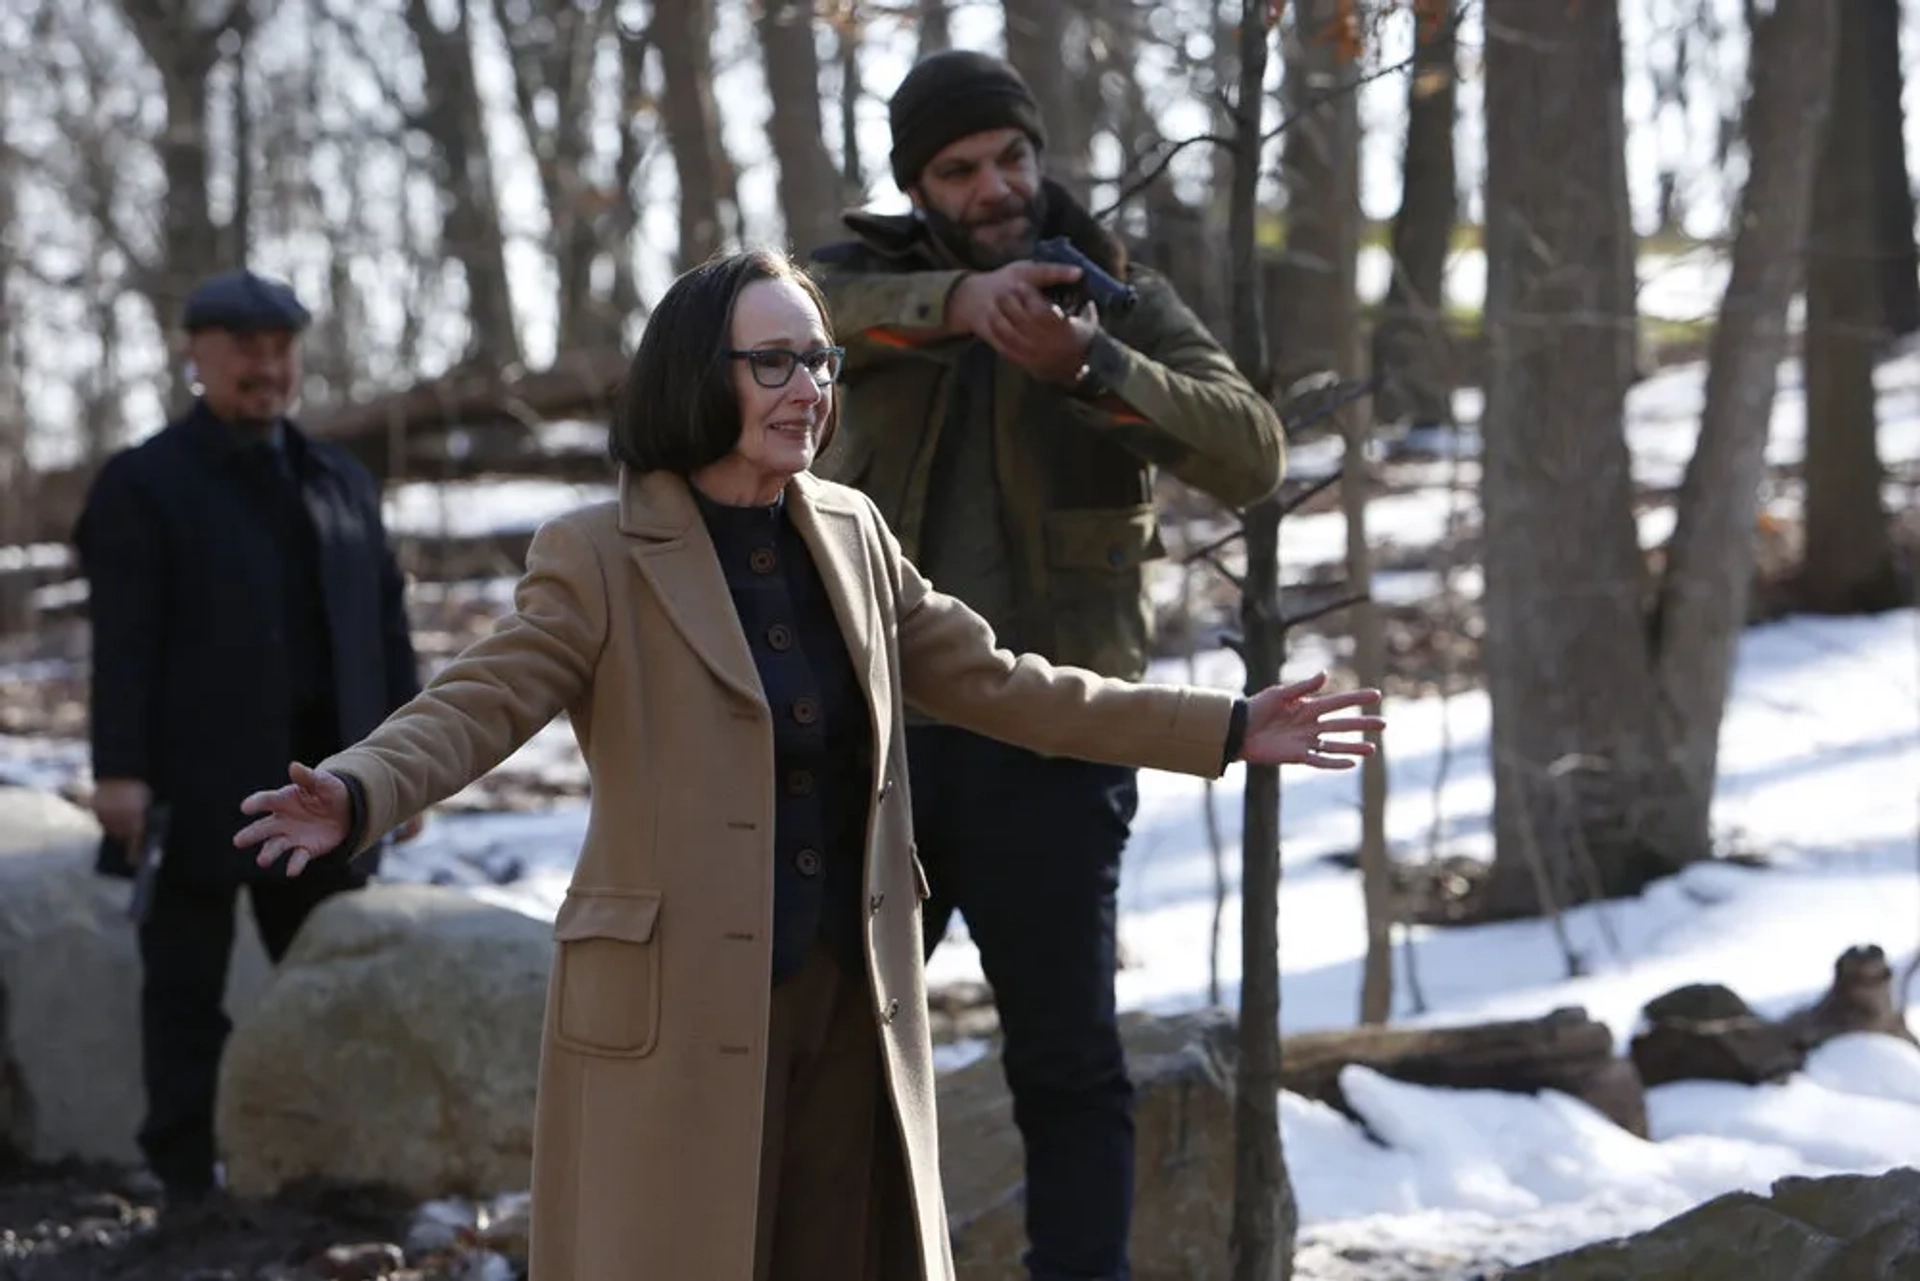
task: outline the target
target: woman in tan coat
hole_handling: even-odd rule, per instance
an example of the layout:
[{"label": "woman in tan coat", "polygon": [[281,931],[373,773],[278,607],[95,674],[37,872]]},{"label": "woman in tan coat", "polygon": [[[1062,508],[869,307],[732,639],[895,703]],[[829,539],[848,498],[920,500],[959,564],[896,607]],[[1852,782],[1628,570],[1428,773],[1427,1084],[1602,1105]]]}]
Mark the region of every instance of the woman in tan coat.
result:
[{"label": "woman in tan coat", "polygon": [[917,574],[865,496],[807,474],[833,434],[838,361],[819,291],[784,258],[758,252],[717,260],[681,276],[656,308],[633,362],[609,439],[622,469],[619,499],[551,521],[535,535],[511,613],[365,740],[311,768],[295,763],[290,786],[250,797],[236,844],[296,875],[313,857],[344,858],[489,771],[561,711],[568,713],[594,782],[587,836],[556,926],[534,1131],[532,1281],[945,1281],[953,1275],[938,1160],[919,904],[927,893],[911,838],[901,713],[909,702],[944,720],[1045,753],[1213,777],[1232,759],[1348,767],[1369,745],[1321,736],[1379,729],[1378,717],[1334,714],[1378,701],[1374,691],[1315,697],[1320,678],[1240,700],[1216,690],[1127,684],[1000,650],[979,618]]}]

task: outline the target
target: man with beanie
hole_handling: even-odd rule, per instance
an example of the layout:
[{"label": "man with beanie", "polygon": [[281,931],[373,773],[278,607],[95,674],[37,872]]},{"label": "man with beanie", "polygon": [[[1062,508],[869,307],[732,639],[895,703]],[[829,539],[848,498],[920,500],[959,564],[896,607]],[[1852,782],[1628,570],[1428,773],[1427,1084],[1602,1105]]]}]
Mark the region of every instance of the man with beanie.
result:
[{"label": "man with beanie", "polygon": [[[986,617],[1004,647],[1134,680],[1147,668],[1152,614],[1143,567],[1164,553],[1152,501],[1158,468],[1237,508],[1270,494],[1283,477],[1283,437],[1277,417],[1162,276],[1129,262],[1122,245],[1040,169],[1046,134],[1030,89],[1006,62],[976,52],[946,51],[919,62],[890,101],[893,176],[914,203],[911,215],[847,214],[852,239],[813,254],[846,355],[841,434],[818,470],[870,494],[920,569]],[[936,946],[957,907],[977,945],[1004,1029],[1003,1063],[1026,1148],[1027,1268],[1035,1281],[1126,1277],[1133,1173],[1132,1094],[1115,1019],[1116,899],[1120,862],[1138,800],[1132,770],[1044,757],[916,717],[908,727],[917,850],[927,872],[926,939]],[[1060,236],[1139,295],[1125,315],[1066,314],[1049,296],[1078,270],[1029,260],[1040,239]]]},{"label": "man with beanie", "polygon": [[148,1110],[137,1139],[171,1211],[215,1191],[214,1085],[229,1024],[223,1006],[241,883],[267,955],[277,963],[312,910],[329,895],[364,884],[371,866],[292,878],[258,869],[252,851],[233,848],[247,794],[282,784],[289,760],[318,760],[363,736],[420,689],[399,569],[384,537],[379,490],[366,470],[342,450],[306,437],[286,415],[300,384],[299,336],[310,317],[288,286],[244,270],[215,275],[191,292],[181,318],[197,395],[184,417],[105,463],[93,483],[73,537],[88,581],[93,644],[90,710],[95,812],[103,828],[101,871],[138,880],[143,1076]]}]

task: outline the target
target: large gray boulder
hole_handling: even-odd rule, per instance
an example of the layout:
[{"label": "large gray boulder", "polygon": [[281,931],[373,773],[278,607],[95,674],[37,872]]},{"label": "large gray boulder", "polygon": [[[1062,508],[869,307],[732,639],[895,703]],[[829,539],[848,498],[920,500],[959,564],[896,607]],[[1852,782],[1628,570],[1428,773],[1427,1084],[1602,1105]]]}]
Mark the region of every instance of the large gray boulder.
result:
[{"label": "large gray boulder", "polygon": [[[93,872],[99,829],[89,814],[49,792],[0,786],[0,1144],[33,1161],[76,1159],[132,1164],[140,1158],[133,1140],[145,1107],[140,1083],[139,962],[134,928],[124,915],[131,884]],[[246,911],[240,908],[236,958],[229,975],[228,1010],[242,1017],[263,986],[268,966]]]},{"label": "large gray boulder", "polygon": [[[1229,1239],[1233,1198],[1232,1088],[1235,1038],[1231,1015],[1206,1013],[1165,1020],[1135,1015],[1122,1024],[1135,1089],[1136,1165],[1132,1265],[1135,1281],[1223,1281],[1230,1276]],[[943,1076],[938,1083],[942,1174],[949,1208],[956,1268],[960,1281],[1026,1281],[1018,1259],[1025,1245],[1022,1150],[997,1054]]]},{"label": "large gray boulder", "polygon": [[487,903],[459,890],[423,885],[376,883],[357,893],[335,896],[314,912],[252,1016],[237,1025],[222,1064],[216,1126],[230,1190],[240,1196],[270,1196],[302,1180],[389,1187],[421,1200],[444,1196],[488,1196],[527,1187],[530,1175],[534,1102],[546,984],[551,964],[551,924]]},{"label": "large gray boulder", "polygon": [[1779,1180],[1766,1197],[1743,1192],[1721,1196],[1642,1234],[1596,1244],[1503,1273],[1501,1281],[1855,1281],[1920,1276],[1920,1170],[1898,1169],[1879,1176],[1844,1175],[1813,1179],[1793,1177]]}]

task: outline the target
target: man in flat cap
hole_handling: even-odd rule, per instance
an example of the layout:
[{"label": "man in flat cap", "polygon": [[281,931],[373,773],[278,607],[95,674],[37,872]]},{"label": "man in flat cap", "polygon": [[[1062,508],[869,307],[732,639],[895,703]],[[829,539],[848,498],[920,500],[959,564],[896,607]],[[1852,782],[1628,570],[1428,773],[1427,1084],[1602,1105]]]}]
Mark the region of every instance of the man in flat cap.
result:
[{"label": "man in flat cap", "polygon": [[[1030,89],[1007,62],[971,51],[929,56],[910,71],[890,101],[893,177],[914,205],[911,215],[847,214],[851,240],[815,251],[815,267],[846,350],[841,434],[819,470],[869,493],[923,573],[986,617],[1003,645],[1120,678],[1139,679],[1148,665],[1152,611],[1142,575],[1163,551],[1153,502],[1155,470],[1163,470],[1234,508],[1268,495],[1283,478],[1283,437],[1278,418],[1162,276],[1128,261],[1124,247],[1060,186],[1042,177],[1043,124]],[[1003,1062],[1026,1149],[1027,1267],[1035,1281],[1125,1277],[1133,1179],[1132,1094],[1115,1019],[1116,888],[1138,796],[1132,770],[1045,758],[921,718],[907,728],[917,846],[931,889],[924,926],[931,948],[958,908],[979,951],[1004,1030]],[[1126,314],[1067,314],[1046,292],[1077,277],[1075,269],[1029,260],[1041,239],[1061,237],[1139,296]]]},{"label": "man in flat cap", "polygon": [[399,569],[384,537],[379,490],[367,471],[344,451],[304,435],[286,415],[302,378],[298,339],[310,317],[287,285],[239,270],[207,279],[189,296],[181,319],[196,397],[184,416],[103,464],[73,534],[89,584],[93,651],[90,726],[96,814],[103,827],[103,870],[132,876],[145,853],[151,816],[158,864],[140,879],[151,888],[139,929],[145,1118],[138,1141],[170,1204],[201,1201],[215,1188],[214,1111],[216,1073],[229,1025],[222,1005],[242,883],[265,951],[277,963],[314,907],[331,894],[359,886],[373,869],[314,869],[296,879],[258,869],[252,852],[233,849],[244,796],[282,783],[289,760],[317,760],[364,735],[420,688]]}]

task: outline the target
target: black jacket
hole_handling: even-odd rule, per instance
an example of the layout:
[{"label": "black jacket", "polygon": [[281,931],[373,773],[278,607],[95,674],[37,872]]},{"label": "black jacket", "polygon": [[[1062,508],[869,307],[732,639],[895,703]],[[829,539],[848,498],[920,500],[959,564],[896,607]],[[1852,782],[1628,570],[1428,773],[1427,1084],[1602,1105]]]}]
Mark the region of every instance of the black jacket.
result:
[{"label": "black jacket", "polygon": [[[286,784],[289,759],[354,743],[421,688],[405,610],[403,578],[385,538],[377,484],[351,456],[282,424],[287,480],[248,452],[228,427],[198,405],[184,418],[106,462],[93,484],[73,537],[89,582],[93,644],[91,734],[95,778],[140,778],[173,807],[165,867],[196,879],[223,880],[256,874],[250,852],[233,850],[231,837],[247,820],[238,805],[250,792]],[[295,700],[318,689],[319,715],[296,718]]]}]

